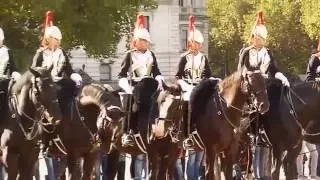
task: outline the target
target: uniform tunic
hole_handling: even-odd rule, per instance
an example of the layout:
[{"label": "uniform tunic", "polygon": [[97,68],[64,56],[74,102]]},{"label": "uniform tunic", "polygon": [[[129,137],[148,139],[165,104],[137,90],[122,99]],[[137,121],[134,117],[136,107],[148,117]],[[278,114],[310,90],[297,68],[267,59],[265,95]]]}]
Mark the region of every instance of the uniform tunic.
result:
[{"label": "uniform tunic", "polygon": [[269,49],[265,48],[264,47],[259,50],[255,48],[252,46],[240,50],[239,59],[238,69],[240,69],[245,63],[249,63],[246,65],[250,65],[250,67],[260,67],[261,72],[269,77],[273,77],[274,78],[276,73],[280,71],[279,70],[273,56]]},{"label": "uniform tunic", "polygon": [[141,52],[136,50],[133,50],[128,52],[127,53],[122,63],[121,67],[122,67],[120,72],[118,76],[120,80],[120,78],[124,78],[128,77],[129,74],[132,70],[132,77],[133,81],[137,81],[143,77],[151,77],[155,78],[156,76],[161,75],[161,73],[158,66],[156,58],[153,52],[148,50],[144,53]]},{"label": "uniform tunic", "polygon": [[45,67],[48,69],[52,69],[51,72],[52,77],[54,81],[58,81],[64,77],[68,77],[72,74],[73,70],[68,57],[67,54],[61,49],[59,48],[54,51],[53,51],[49,49],[38,49],[33,59],[32,67]]},{"label": "uniform tunic", "polygon": [[199,80],[211,77],[211,70],[206,56],[199,52],[198,54],[194,56],[194,55],[188,52],[184,54],[181,57],[176,75],[177,79],[184,79],[188,81],[190,84],[190,81],[196,82],[194,81]]},{"label": "uniform tunic", "polygon": [[10,51],[6,46],[2,46],[1,48],[0,46],[0,75],[1,77],[5,77],[7,78],[11,76],[12,72],[17,71],[15,63],[13,60],[12,55]]},{"label": "uniform tunic", "polygon": [[309,81],[314,81],[316,79],[317,75],[317,68],[320,67],[320,60],[319,56],[318,56],[314,54],[312,54],[309,60],[309,62],[307,68],[306,75],[306,79],[304,80]]}]

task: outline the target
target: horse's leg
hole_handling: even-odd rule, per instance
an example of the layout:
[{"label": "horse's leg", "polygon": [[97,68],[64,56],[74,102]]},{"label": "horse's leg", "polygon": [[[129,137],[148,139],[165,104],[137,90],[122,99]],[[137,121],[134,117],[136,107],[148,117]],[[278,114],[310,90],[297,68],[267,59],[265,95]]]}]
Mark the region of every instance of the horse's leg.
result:
[{"label": "horse's leg", "polygon": [[32,180],[33,178],[34,167],[38,157],[38,153],[36,149],[31,147],[26,149],[28,149],[28,152],[26,152],[23,154],[19,156],[19,180]]},{"label": "horse's leg", "polygon": [[302,148],[296,148],[294,149],[288,150],[288,152],[283,161],[284,161],[283,163],[285,167],[286,171],[285,170],[286,179],[290,180],[296,178],[297,176],[297,166],[296,161],[301,149]]},{"label": "horse's leg", "polygon": [[97,156],[97,152],[90,152],[84,157],[83,168],[83,175],[82,179],[85,180],[89,180],[91,179],[91,175],[92,175],[96,160]]},{"label": "horse's leg", "polygon": [[77,180],[81,179],[81,175],[80,160],[80,156],[74,154],[70,154],[67,160],[68,173],[67,174],[67,180]]},{"label": "horse's leg", "polygon": [[18,172],[18,156],[15,154],[9,152],[8,147],[6,147],[2,149],[2,162],[4,165],[7,172],[7,180],[16,180]]},{"label": "horse's leg", "polygon": [[173,145],[173,147],[169,153],[168,162],[167,173],[168,171],[169,180],[173,180],[175,179],[174,175],[176,167],[176,163],[179,157],[178,151],[178,147],[177,145]]},{"label": "horse's leg", "polygon": [[274,148],[273,151],[273,157],[272,174],[272,180],[279,180],[280,172],[280,170],[282,162],[282,157],[283,151],[279,149]]},{"label": "horse's leg", "polygon": [[209,149],[207,146],[206,151],[206,170],[205,179],[208,180],[213,180],[215,179],[214,170],[215,158],[216,154],[212,148],[210,147]]},{"label": "horse's leg", "polygon": [[[117,166],[121,164],[119,164],[120,156],[120,151],[116,150],[114,150],[109,154],[108,155],[107,160],[106,164],[107,162],[106,172],[104,172],[104,173],[106,177],[106,179],[115,179],[116,174],[117,174],[117,168],[120,166]],[[118,177],[119,177],[119,175],[118,173]],[[120,173],[122,172],[118,172],[119,173]]]},{"label": "horse's leg", "polygon": [[149,159],[151,163],[151,175],[150,179],[153,180],[157,180],[158,177],[157,176],[159,172],[159,159],[158,161],[159,154],[157,150],[156,152],[156,148],[150,148],[149,153],[148,152]]}]

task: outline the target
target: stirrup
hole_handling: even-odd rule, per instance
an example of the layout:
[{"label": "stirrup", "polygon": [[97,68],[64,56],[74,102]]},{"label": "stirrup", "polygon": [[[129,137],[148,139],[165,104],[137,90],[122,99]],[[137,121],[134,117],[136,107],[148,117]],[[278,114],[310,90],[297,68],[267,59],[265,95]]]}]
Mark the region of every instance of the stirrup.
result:
[{"label": "stirrup", "polygon": [[[195,150],[199,149],[200,150],[204,150],[205,148],[204,149],[204,144],[200,136],[197,131],[198,130],[194,130],[184,142],[183,145],[185,149],[191,149]],[[192,147],[188,147],[185,145],[189,145],[184,143],[187,143],[189,139],[190,140],[191,140],[193,144],[192,143]]]}]

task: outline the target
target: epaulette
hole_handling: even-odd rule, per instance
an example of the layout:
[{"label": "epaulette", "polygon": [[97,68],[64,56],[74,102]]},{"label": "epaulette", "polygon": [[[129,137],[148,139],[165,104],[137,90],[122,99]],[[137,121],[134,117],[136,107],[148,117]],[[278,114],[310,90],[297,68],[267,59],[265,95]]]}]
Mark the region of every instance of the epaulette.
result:
[{"label": "epaulette", "polygon": [[8,50],[9,51],[10,50],[7,46],[3,45],[0,47],[1,49],[2,47]]},{"label": "epaulette", "polygon": [[190,52],[190,51],[187,51],[183,53],[179,56],[182,57],[186,56],[191,53]]},{"label": "epaulette", "polygon": [[41,47],[37,49],[37,52],[41,52],[47,49],[47,47]]},{"label": "epaulette", "polygon": [[130,53],[136,51],[137,51],[137,49],[131,49],[125,52],[126,53]]}]

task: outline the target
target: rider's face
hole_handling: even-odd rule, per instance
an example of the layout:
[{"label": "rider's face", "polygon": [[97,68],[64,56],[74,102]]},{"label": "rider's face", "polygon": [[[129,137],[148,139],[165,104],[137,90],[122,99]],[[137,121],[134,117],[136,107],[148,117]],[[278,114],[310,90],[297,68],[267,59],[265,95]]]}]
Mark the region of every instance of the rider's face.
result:
[{"label": "rider's face", "polygon": [[149,42],[146,40],[142,39],[138,39],[137,41],[136,39],[136,48],[140,51],[146,51],[147,50],[149,46]]},{"label": "rider's face", "polygon": [[201,52],[200,51],[202,47],[202,44],[195,41],[191,41],[190,44],[190,51],[194,52],[195,53]]},{"label": "rider's face", "polygon": [[262,38],[255,36],[253,38],[253,45],[258,48],[262,48],[264,46],[265,40]]},{"label": "rider's face", "polygon": [[60,45],[61,41],[59,39],[52,37],[50,37],[47,39],[48,43],[48,47],[53,50],[55,50],[60,47]]}]

